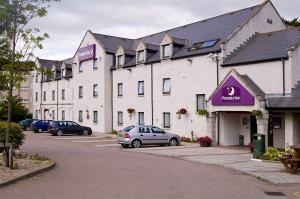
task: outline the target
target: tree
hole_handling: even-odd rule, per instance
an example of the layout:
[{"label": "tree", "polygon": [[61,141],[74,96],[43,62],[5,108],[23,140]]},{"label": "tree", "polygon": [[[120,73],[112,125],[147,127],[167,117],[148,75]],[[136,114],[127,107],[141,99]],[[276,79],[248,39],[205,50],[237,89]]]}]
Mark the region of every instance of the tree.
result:
[{"label": "tree", "polygon": [[[10,143],[10,139],[12,114],[12,105],[14,100],[13,91],[14,88],[18,88],[23,81],[25,81],[25,75],[29,73],[35,66],[33,61],[34,57],[34,50],[38,48],[42,50],[42,42],[49,37],[47,33],[41,33],[39,29],[37,28],[30,27],[29,24],[33,19],[46,16],[50,1],[60,1],[58,0],[0,0],[0,50],[5,53],[0,55],[0,80],[3,81],[3,85],[1,89],[6,92],[7,108],[7,129],[6,138],[4,144]],[[8,167],[13,168],[13,158],[9,156],[9,150],[5,147],[4,153],[5,165]]]},{"label": "tree", "polygon": [[300,19],[297,17],[291,20],[289,20],[283,19],[283,20],[288,26],[299,27],[300,25]]},{"label": "tree", "polygon": [[[12,113],[11,122],[18,122],[27,118],[30,118],[29,110],[21,103],[21,99],[18,97],[13,97],[12,106]],[[7,120],[7,113],[8,111],[7,102],[5,101],[1,102],[0,103],[0,121],[4,121]]]}]

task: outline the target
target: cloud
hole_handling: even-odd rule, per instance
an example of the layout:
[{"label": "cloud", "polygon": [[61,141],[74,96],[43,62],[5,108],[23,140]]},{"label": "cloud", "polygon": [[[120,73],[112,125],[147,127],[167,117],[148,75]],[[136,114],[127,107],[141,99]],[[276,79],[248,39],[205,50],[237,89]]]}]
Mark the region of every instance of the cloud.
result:
[{"label": "cloud", "polygon": [[[136,38],[165,30],[207,18],[248,7],[262,3],[262,0],[245,1],[243,0],[228,0],[224,1],[214,0],[188,0],[184,1],[180,0],[111,0],[107,1],[101,0],[62,0],[58,3],[52,3],[47,16],[42,18],[36,19],[32,22],[33,25],[39,27],[41,31],[49,33],[51,37],[44,44],[44,49],[36,52],[37,56],[50,59],[64,59],[73,56],[87,29],[99,33],[132,38]],[[273,0],[274,4],[282,16],[288,19],[299,16],[300,1],[290,0]]]}]

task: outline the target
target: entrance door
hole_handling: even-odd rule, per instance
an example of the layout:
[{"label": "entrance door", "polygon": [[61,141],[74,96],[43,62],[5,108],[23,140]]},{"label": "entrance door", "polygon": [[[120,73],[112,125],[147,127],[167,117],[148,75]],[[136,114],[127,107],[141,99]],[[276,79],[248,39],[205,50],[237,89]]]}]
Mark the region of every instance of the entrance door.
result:
[{"label": "entrance door", "polygon": [[268,128],[268,146],[273,146],[273,128],[274,130],[273,125],[273,117],[271,116],[269,117]]},{"label": "entrance door", "polygon": [[257,134],[257,121],[255,116],[251,115],[250,118],[250,139],[252,143],[253,141],[253,134]]}]

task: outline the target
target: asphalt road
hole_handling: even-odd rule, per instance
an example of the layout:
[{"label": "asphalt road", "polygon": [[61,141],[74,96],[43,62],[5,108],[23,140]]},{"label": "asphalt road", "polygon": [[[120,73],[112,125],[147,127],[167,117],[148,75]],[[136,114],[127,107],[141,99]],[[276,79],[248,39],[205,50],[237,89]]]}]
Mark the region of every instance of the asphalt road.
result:
[{"label": "asphalt road", "polygon": [[[216,198],[225,199],[248,199],[287,198],[299,198],[295,192],[300,191],[300,186],[276,186],[247,175],[234,171],[215,166],[208,165],[190,162],[188,161],[145,154],[135,153],[122,150],[119,146],[114,146],[113,142],[107,141],[96,143],[98,141],[84,142],[85,139],[74,142],[67,140],[58,140],[46,135],[28,133],[24,149],[32,153],[38,153],[49,157],[56,161],[57,165],[53,170],[35,177],[17,183],[0,189],[0,199],[101,199],[120,198],[131,199],[156,198],[154,199],[167,198],[195,198],[212,199]],[[284,192],[288,197],[269,196],[264,193],[265,191],[274,192]],[[92,145],[99,144],[103,144],[103,147],[96,147]]]}]

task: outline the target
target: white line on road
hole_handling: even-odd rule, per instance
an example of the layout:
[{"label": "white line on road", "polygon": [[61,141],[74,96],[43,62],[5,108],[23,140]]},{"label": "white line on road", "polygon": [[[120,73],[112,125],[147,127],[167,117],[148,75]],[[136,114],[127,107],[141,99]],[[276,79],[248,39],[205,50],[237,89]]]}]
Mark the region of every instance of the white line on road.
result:
[{"label": "white line on road", "polygon": [[80,140],[78,141],[77,139],[76,141],[72,141],[70,142],[77,143],[90,143],[105,142],[114,142],[117,140]]},{"label": "white line on road", "polygon": [[[104,139],[104,137],[71,137],[65,136],[67,137],[59,137],[57,139],[57,137],[53,139],[60,140],[73,140],[88,139]],[[106,138],[107,140],[107,137]]]},{"label": "white line on road", "polygon": [[108,147],[121,146],[118,144],[105,144],[101,145],[92,145],[95,147]]}]

